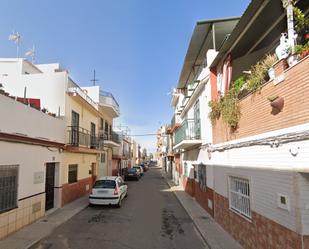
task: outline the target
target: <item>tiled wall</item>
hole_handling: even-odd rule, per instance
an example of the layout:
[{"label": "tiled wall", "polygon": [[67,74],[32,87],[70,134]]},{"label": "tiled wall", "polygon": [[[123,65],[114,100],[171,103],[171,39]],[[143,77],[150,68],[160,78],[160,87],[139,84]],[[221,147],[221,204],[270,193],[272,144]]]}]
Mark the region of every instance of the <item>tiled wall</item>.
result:
[{"label": "tiled wall", "polygon": [[64,184],[62,188],[62,206],[85,195],[90,193],[92,188],[93,182],[93,181],[92,177],[87,177],[89,178],[82,179],[75,183],[69,184]]},{"label": "tiled wall", "polygon": [[273,221],[255,212],[252,212],[252,219],[250,220],[244,218],[230,210],[228,199],[216,193],[215,194],[215,220],[230,234],[246,249],[301,249],[301,237],[300,235]]},{"label": "tiled wall", "polygon": [[19,201],[18,202],[18,208],[0,214],[0,239],[3,238],[27,225],[32,223],[43,216],[44,216],[45,212],[45,193],[39,195]]},{"label": "tiled wall", "polygon": [[200,187],[198,182],[194,181],[195,185],[195,191],[194,189],[195,197],[196,201],[212,216],[214,216],[214,200],[213,191],[212,189],[207,187],[206,191],[203,191]]}]

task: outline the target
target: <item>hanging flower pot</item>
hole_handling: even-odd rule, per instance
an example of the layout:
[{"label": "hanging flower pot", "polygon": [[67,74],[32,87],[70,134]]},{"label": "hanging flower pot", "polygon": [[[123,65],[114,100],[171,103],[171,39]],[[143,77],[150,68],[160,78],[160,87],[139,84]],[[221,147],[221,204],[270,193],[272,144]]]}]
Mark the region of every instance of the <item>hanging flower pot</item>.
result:
[{"label": "hanging flower pot", "polygon": [[272,96],[267,99],[271,102],[270,103],[271,107],[279,111],[281,111],[283,109],[284,105],[284,98],[282,97],[276,96]]}]

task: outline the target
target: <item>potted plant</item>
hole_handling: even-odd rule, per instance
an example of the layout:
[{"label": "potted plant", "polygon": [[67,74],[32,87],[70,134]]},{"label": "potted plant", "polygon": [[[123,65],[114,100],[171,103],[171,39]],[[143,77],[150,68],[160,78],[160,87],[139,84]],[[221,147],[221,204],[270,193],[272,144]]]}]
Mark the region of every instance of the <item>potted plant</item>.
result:
[{"label": "potted plant", "polygon": [[277,96],[279,95],[274,95],[272,96],[271,96],[267,98],[270,102],[271,107],[279,111],[281,111],[283,109],[284,105],[284,98],[282,97]]}]

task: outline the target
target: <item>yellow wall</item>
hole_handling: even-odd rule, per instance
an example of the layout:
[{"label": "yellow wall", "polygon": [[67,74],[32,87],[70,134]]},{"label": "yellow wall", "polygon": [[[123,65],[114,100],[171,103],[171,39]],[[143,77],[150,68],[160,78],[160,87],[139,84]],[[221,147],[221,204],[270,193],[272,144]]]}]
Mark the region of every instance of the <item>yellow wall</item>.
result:
[{"label": "yellow wall", "polygon": [[96,130],[97,132],[98,113],[96,113],[95,109],[91,110],[92,109],[89,105],[84,102],[79,100],[79,97],[73,97],[66,95],[66,122],[67,126],[71,126],[72,112],[72,110],[78,113],[79,113],[80,117],[79,123],[80,127],[90,130],[90,123],[92,122],[96,124]]},{"label": "yellow wall", "polygon": [[64,152],[64,162],[62,166],[62,184],[68,183],[68,165],[73,164],[77,164],[78,166],[78,180],[84,179],[89,177],[92,175],[88,173],[90,172],[92,163],[96,163],[97,166],[97,155],[93,154],[77,153]]}]

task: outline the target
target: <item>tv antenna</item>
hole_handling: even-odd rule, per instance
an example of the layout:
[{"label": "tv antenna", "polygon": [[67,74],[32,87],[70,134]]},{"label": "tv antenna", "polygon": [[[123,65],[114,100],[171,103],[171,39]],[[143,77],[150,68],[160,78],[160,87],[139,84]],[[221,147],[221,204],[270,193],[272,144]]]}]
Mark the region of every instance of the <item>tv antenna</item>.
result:
[{"label": "tv antenna", "polygon": [[21,41],[21,35],[17,32],[13,31],[12,34],[10,34],[8,38],[10,41],[14,41],[17,47],[16,50],[16,55],[18,59],[19,57],[19,48]]},{"label": "tv antenna", "polygon": [[35,48],[33,44],[33,47],[28,50],[25,54],[25,56],[30,56],[31,57],[32,65],[34,63],[35,59]]},{"label": "tv antenna", "polygon": [[94,69],[93,74],[93,79],[91,81],[93,82],[93,86],[97,85],[96,84],[97,81],[98,83],[99,79],[96,79],[96,72]]}]

